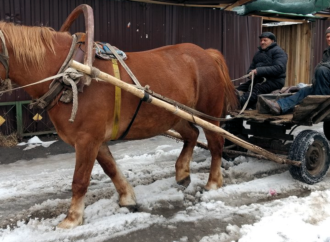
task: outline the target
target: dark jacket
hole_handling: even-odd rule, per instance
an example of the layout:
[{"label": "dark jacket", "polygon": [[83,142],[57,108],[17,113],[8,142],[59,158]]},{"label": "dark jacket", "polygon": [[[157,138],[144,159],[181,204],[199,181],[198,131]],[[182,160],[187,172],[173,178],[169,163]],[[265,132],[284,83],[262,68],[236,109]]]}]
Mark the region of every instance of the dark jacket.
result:
[{"label": "dark jacket", "polygon": [[324,66],[330,69],[330,47],[329,47],[323,51],[322,60],[315,68],[314,71],[313,79],[312,80],[312,84],[314,84],[316,79],[315,77],[315,73],[318,67],[319,68],[320,66]]},{"label": "dark jacket", "polygon": [[320,64],[329,68],[330,68],[330,47],[329,47],[323,51],[322,60],[319,64]]},{"label": "dark jacket", "polygon": [[287,59],[288,59],[287,55],[282,48],[279,47],[275,41],[271,45],[264,50],[259,47],[257,48],[259,49],[255,54],[252,61],[247,73],[254,69],[258,70],[255,78],[256,82],[260,82],[265,78],[270,81],[280,82],[283,86],[285,82]]}]

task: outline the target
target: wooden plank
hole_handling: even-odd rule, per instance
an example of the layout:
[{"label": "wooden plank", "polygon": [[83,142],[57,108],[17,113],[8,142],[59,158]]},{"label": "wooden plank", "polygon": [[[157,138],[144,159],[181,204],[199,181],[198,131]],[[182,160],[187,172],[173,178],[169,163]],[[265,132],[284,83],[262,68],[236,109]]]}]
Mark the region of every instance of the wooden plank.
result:
[{"label": "wooden plank", "polygon": [[224,10],[226,10],[230,11],[234,8],[238,6],[240,6],[253,1],[255,0],[240,0],[238,1],[237,1],[234,3],[226,7]]},{"label": "wooden plank", "polygon": [[[304,99],[303,100],[300,104],[295,107],[293,113],[293,119],[291,119],[295,122],[302,123],[307,123],[312,124],[313,122],[313,117],[315,116],[325,108],[321,105],[325,102],[330,102],[330,96],[318,95],[312,95],[314,96],[309,96]],[[327,106],[327,103],[323,104]]]},{"label": "wooden plank", "polygon": [[307,21],[302,19],[303,20],[292,19],[288,18],[272,17],[267,17],[259,15],[252,15],[250,16],[257,17],[262,17],[263,20],[276,21],[285,22],[289,22],[304,23],[308,23]]},{"label": "wooden plank", "polygon": [[325,18],[329,19],[330,17],[330,15],[328,14],[324,14],[316,13],[318,14],[314,14],[314,16]]},{"label": "wooden plank", "polygon": [[300,83],[304,83],[309,84],[312,71],[311,66],[311,28],[311,23],[305,23],[288,26],[272,27],[264,27],[262,31],[268,31],[273,32],[276,36],[278,45],[283,48],[288,55],[287,74],[285,85],[288,86],[294,86]]},{"label": "wooden plank", "polygon": [[[222,9],[226,8],[229,4],[222,4],[210,5],[194,4],[176,3],[161,2],[152,0],[132,0],[130,1],[136,2],[140,2],[152,4],[167,5],[179,6],[190,7],[195,7],[212,8],[220,8]],[[252,0],[248,0],[250,1]]]},{"label": "wooden plank", "polygon": [[275,116],[271,114],[262,114],[260,113],[256,110],[245,110],[241,115],[237,115],[237,113],[230,113],[237,118],[241,118],[248,121],[251,120],[255,122],[261,122],[259,123],[268,122],[275,124],[280,124],[291,123],[292,117],[294,115],[290,114],[287,114],[283,115]]}]

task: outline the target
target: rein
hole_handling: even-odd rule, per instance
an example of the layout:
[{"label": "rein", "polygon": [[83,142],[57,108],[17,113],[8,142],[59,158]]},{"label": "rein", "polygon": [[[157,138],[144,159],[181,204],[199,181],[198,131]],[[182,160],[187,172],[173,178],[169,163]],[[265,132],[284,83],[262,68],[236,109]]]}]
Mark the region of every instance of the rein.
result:
[{"label": "rein", "polygon": [[4,94],[5,93],[20,89],[31,86],[43,83],[53,79],[59,78],[64,76],[65,74],[66,76],[66,73],[63,73],[59,74],[52,76],[46,78],[36,82],[29,84],[8,90],[0,91],[0,95]]},{"label": "rein", "polygon": [[244,79],[250,76],[251,76],[250,72],[249,74],[247,74],[239,78],[232,80],[231,81],[233,82],[239,80]]}]

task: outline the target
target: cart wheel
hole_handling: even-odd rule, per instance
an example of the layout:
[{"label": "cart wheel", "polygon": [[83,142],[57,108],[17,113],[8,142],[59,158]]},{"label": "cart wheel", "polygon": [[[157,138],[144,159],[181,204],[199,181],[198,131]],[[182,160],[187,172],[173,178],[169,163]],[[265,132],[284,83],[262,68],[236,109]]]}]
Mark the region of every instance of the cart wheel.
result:
[{"label": "cart wheel", "polygon": [[322,134],[318,132],[311,130],[305,130],[300,133],[296,137],[290,148],[289,155],[289,159],[299,161],[301,161],[301,166],[299,167],[291,165],[289,169],[290,173],[294,179],[299,180],[308,184],[314,184],[320,181],[324,178],[326,174],[329,169],[330,163],[330,158],[329,154],[330,150],[330,146],[326,137]]},{"label": "cart wheel", "polygon": [[323,123],[323,130],[324,134],[329,141],[330,139],[330,121],[326,121],[324,122]]}]

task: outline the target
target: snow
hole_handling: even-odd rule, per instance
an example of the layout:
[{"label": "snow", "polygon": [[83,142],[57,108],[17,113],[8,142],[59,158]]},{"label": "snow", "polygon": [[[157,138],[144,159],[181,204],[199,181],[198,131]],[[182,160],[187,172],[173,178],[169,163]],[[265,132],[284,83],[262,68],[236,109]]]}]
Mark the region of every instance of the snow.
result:
[{"label": "snow", "polygon": [[52,141],[44,142],[39,139],[39,137],[35,136],[30,139],[29,139],[27,143],[25,142],[19,143],[18,146],[22,146],[27,145],[27,147],[23,150],[27,150],[32,149],[38,146],[42,146],[46,148],[50,146],[52,144],[56,142],[57,141]]},{"label": "snow", "polygon": [[[96,161],[92,174],[91,183],[85,199],[86,203],[83,225],[69,230],[57,229],[56,225],[65,218],[71,196],[71,183],[75,162],[75,153],[55,155],[26,161],[22,160],[6,165],[0,165],[0,223],[7,226],[0,228],[0,241],[8,242],[25,241],[109,241],[113,238],[127,235],[145,229],[151,229],[156,225],[178,233],[176,239],[170,241],[190,241],[213,242],[217,241],[262,242],[330,242],[330,178],[329,174],[323,181],[313,185],[308,185],[293,179],[288,171],[287,166],[253,158],[239,157],[233,162],[224,161],[226,169],[222,169],[224,178],[224,186],[217,190],[207,192],[202,189],[207,182],[210,163],[209,152],[195,147],[191,168],[191,183],[185,190],[175,183],[175,161],[180,152],[182,144],[161,136],[142,141],[130,141],[109,146],[119,166],[134,188],[139,208],[135,213],[118,205],[118,196],[112,183]],[[203,233],[198,231],[178,231],[178,225],[188,223],[201,224],[206,221],[219,221],[213,226],[218,228]],[[49,142],[45,145],[37,136],[23,145],[32,148],[36,144],[46,147],[57,144]],[[192,239],[192,234],[201,233],[200,240]]]}]

